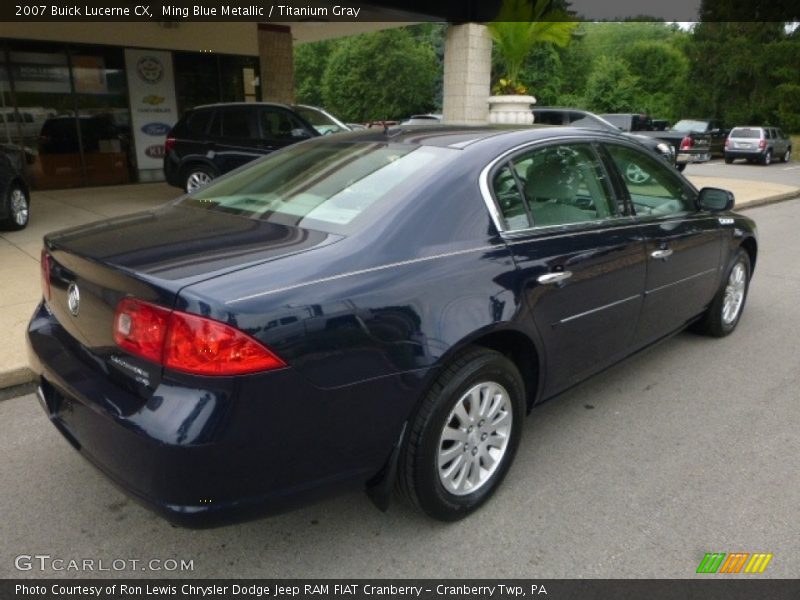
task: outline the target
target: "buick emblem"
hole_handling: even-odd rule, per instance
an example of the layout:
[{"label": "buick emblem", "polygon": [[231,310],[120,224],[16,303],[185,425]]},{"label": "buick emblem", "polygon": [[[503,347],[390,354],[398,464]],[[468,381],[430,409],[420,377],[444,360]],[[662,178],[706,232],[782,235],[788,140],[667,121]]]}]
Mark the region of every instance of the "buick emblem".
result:
[{"label": "buick emblem", "polygon": [[78,316],[80,308],[80,295],[78,286],[74,283],[70,283],[68,290],[67,298],[68,302],[68,308],[71,314],[76,317]]}]

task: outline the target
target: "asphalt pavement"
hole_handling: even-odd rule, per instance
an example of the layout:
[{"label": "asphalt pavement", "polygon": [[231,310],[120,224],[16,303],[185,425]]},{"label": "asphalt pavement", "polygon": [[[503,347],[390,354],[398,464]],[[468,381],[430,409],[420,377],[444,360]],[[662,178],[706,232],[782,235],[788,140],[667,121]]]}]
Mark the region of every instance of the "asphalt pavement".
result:
[{"label": "asphalt pavement", "polygon": [[[131,501],[79,456],[48,422],[32,393],[0,402],[0,577],[172,576],[207,577],[369,577],[692,578],[705,552],[763,552],[775,555],[762,577],[800,577],[800,437],[796,434],[800,416],[800,260],[800,199],[748,210],[759,226],[761,249],[749,299],[737,331],[721,341],[683,332],[536,409],[526,423],[520,452],[502,488],[485,507],[462,522],[444,525],[417,514],[397,500],[387,513],[379,513],[359,491],[285,514],[212,530],[176,529]],[[52,559],[100,562],[127,561],[121,571],[53,570]],[[192,571],[149,570],[171,560],[192,562]],[[30,560],[24,556],[49,555],[50,559]]]},{"label": "asphalt pavement", "polygon": [[800,186],[800,162],[796,161],[785,163],[775,162],[768,166],[757,164],[750,164],[742,160],[738,160],[728,166],[722,159],[715,159],[710,162],[686,165],[685,175],[690,176],[717,177],[768,182],[793,186]]}]

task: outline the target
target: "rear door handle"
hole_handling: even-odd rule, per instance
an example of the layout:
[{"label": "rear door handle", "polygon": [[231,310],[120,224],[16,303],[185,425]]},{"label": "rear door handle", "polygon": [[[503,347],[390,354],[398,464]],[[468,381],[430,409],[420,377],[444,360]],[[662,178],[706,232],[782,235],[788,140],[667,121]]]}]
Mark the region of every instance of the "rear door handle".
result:
[{"label": "rear door handle", "polygon": [[655,259],[668,259],[673,253],[673,249],[661,249],[655,250],[651,252],[651,256]]},{"label": "rear door handle", "polygon": [[537,278],[538,283],[543,285],[554,284],[562,282],[568,279],[572,276],[572,272],[568,271],[561,271],[548,273],[542,275]]}]

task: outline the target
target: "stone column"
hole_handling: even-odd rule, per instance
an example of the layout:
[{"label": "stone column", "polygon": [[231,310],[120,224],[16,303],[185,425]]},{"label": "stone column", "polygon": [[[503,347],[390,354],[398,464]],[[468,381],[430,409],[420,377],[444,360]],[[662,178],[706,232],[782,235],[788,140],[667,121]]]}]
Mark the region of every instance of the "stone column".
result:
[{"label": "stone column", "polygon": [[444,61],[443,112],[444,121],[449,123],[470,124],[485,124],[488,120],[488,106],[487,101],[490,94],[492,40],[486,26],[474,23],[451,25],[447,32]]},{"label": "stone column", "polygon": [[291,28],[286,26],[259,23],[257,32],[259,53],[261,96],[263,101],[277,102],[290,104],[294,102],[293,42]]}]

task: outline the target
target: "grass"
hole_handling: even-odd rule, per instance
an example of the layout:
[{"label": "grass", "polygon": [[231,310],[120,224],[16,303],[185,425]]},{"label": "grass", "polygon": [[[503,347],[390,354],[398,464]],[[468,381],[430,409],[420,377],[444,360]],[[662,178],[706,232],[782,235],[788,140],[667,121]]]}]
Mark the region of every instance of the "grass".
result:
[{"label": "grass", "polygon": [[792,142],[792,155],[791,162],[800,162],[800,134],[793,135],[789,135]]}]

